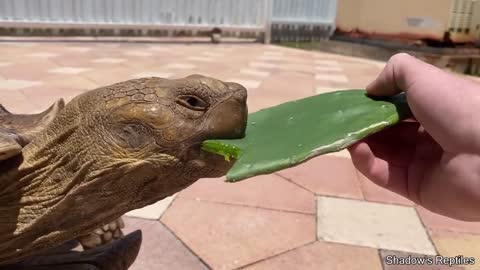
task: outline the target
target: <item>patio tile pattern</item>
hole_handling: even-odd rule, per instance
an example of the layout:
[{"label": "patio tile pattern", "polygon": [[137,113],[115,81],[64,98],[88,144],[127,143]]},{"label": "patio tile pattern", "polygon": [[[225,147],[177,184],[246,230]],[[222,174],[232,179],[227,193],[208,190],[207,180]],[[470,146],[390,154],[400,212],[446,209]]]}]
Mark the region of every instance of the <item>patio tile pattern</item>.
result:
[{"label": "patio tile pattern", "polygon": [[[446,256],[468,255],[480,261],[480,224],[457,221],[434,214],[397,195],[376,186],[354,169],[348,151],[315,158],[297,167],[233,184],[224,183],[222,179],[202,179],[176,195],[144,208],[129,212],[125,218],[127,232],[139,229],[143,231],[143,244],[137,260],[131,269],[308,269],[441,269],[445,268],[428,268],[424,265],[386,265],[386,256],[394,254],[403,257],[414,254],[421,256],[441,255]],[[0,42],[0,102],[14,113],[36,113],[46,108],[59,98],[69,99],[88,90],[133,78],[151,76],[178,78],[192,74],[203,74],[244,84],[249,93],[248,104],[250,112],[289,101],[325,92],[353,88],[363,88],[379,74],[385,63],[357,58],[253,43],[225,43],[214,45],[206,43],[156,42],[108,42]],[[460,265],[453,269],[479,269],[479,262],[474,265]]]}]

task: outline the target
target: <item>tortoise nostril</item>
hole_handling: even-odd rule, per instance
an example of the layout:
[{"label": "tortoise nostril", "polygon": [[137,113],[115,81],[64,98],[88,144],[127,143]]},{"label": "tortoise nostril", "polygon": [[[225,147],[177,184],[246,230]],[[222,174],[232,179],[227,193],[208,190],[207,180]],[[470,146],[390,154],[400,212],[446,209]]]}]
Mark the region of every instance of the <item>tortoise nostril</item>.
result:
[{"label": "tortoise nostril", "polygon": [[243,104],[244,103],[246,102],[247,98],[247,91],[244,89],[240,89],[236,91],[233,96],[234,98],[234,99]]},{"label": "tortoise nostril", "polygon": [[234,99],[230,99],[219,106],[212,111],[212,119],[216,119],[210,123],[211,139],[232,139],[241,138],[245,136],[245,132],[247,119],[247,110],[245,104],[238,101]]},{"label": "tortoise nostril", "polygon": [[226,83],[229,89],[235,93],[233,95],[236,100],[242,103],[246,101],[247,95],[247,91],[245,87],[237,83],[232,82],[228,82]]}]

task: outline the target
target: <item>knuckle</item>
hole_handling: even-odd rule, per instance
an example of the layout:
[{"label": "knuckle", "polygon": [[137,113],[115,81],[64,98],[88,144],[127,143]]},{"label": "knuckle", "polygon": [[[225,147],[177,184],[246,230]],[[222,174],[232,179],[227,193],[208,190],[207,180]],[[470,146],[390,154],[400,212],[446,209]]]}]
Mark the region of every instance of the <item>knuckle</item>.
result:
[{"label": "knuckle", "polygon": [[393,55],[388,62],[388,64],[391,64],[396,65],[404,63],[406,61],[407,61],[412,58],[412,56],[406,53],[400,53]]}]

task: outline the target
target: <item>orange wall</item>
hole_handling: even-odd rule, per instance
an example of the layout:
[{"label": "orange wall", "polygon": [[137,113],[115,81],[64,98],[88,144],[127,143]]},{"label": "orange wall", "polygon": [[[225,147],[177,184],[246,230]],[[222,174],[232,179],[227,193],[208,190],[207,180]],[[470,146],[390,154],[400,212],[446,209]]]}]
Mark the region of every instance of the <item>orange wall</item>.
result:
[{"label": "orange wall", "polygon": [[[357,29],[364,32],[391,35],[399,35],[406,34],[420,38],[432,38],[441,39],[445,31],[448,31],[453,0],[338,0],[337,19],[337,29],[344,31],[350,31]],[[458,38],[456,34],[452,34],[453,39]],[[463,34],[458,37],[462,39]]]}]

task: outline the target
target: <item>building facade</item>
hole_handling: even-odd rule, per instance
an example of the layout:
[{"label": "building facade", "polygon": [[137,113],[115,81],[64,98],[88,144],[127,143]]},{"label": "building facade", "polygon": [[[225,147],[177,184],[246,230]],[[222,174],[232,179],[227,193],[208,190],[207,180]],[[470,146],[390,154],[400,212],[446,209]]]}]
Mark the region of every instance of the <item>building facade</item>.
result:
[{"label": "building facade", "polygon": [[338,0],[337,15],[336,19],[337,31],[349,33],[356,32],[374,36],[396,38],[414,40],[434,40],[441,41],[449,38],[456,43],[474,42],[480,38],[480,0],[363,0]]}]

